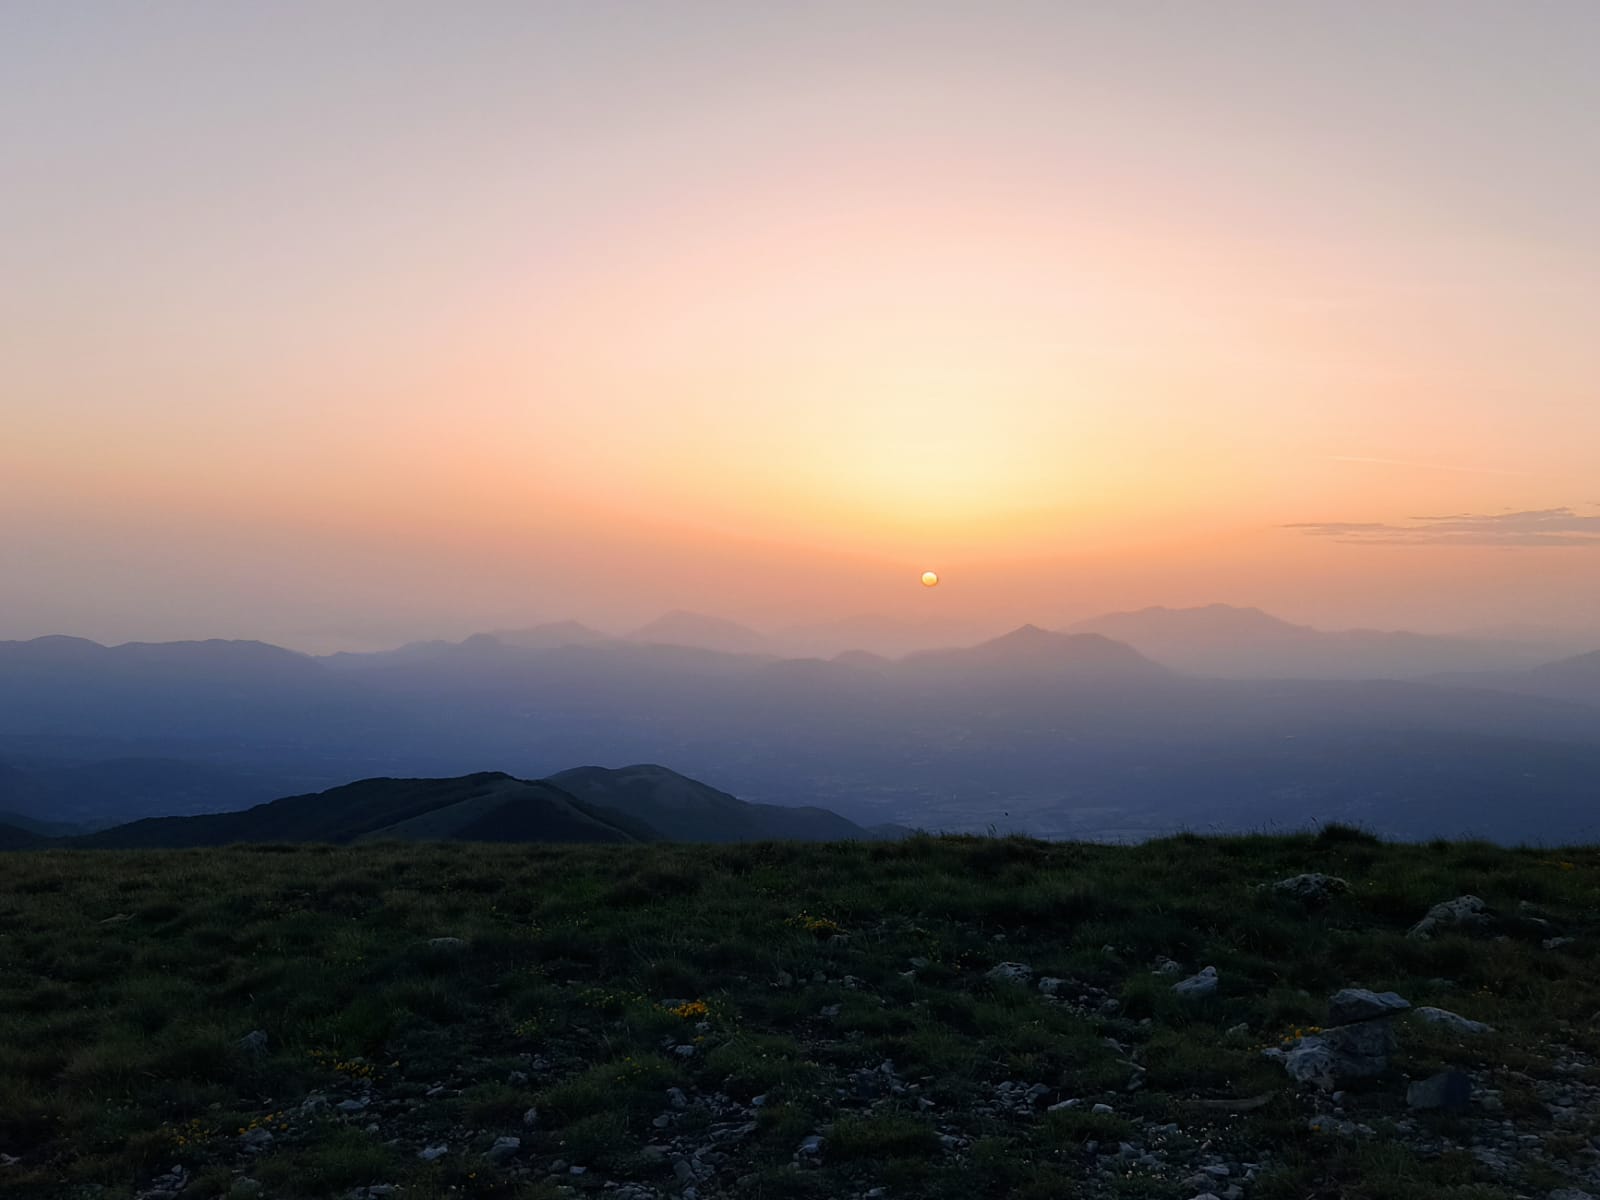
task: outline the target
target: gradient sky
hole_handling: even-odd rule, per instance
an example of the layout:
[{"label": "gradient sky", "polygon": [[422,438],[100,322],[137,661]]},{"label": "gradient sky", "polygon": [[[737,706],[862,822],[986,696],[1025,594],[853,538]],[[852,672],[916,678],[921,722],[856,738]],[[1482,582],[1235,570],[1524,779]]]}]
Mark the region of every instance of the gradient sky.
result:
[{"label": "gradient sky", "polygon": [[383,3],[5,4],[0,27],[0,638],[66,632],[107,639],[254,635],[305,647],[366,646],[572,615],[617,628],[683,606],[769,624],[862,612],[1053,624],[1111,607],[1231,601],[1328,626],[1600,625],[1600,70],[1600,4],[1551,2],[1209,3]]}]

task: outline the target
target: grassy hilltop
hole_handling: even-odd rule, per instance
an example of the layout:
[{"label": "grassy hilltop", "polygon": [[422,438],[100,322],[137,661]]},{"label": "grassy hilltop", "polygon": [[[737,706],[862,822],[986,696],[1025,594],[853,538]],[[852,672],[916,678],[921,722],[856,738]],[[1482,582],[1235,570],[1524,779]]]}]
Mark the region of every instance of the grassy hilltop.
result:
[{"label": "grassy hilltop", "polygon": [[[1387,845],[1336,827],[1315,838],[1177,838],[1131,847],[941,837],[886,843],[600,846],[429,844],[126,851],[48,850],[6,856],[0,898],[0,1193],[10,1197],[400,1196],[1023,1197],[1508,1198],[1596,1186],[1600,1083],[1600,851],[1504,850],[1481,844]],[[1332,1096],[1295,1082],[1264,1052],[1323,1022],[1329,994],[1348,985],[1388,991],[1494,1026],[1474,1036],[1404,1015],[1389,1070]],[[1461,1113],[1408,1109],[1405,1085],[1450,1065],[1472,1076],[1473,1100]],[[1429,906],[1470,892],[1496,913],[1480,930],[1407,938]],[[1258,886],[1311,870],[1343,877],[1349,890],[1312,905]],[[1219,973],[1215,995],[1186,1000],[1171,985],[1209,965]],[[1030,968],[1014,981],[990,974],[1005,961]]]}]

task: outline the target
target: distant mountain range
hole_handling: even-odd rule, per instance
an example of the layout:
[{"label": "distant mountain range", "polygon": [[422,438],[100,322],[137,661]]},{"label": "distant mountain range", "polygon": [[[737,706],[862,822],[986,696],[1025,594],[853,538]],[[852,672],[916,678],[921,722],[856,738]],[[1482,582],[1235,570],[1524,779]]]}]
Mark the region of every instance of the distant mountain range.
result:
[{"label": "distant mountain range", "polygon": [[[1577,638],[1546,630],[1507,630],[1455,636],[1365,629],[1325,630],[1293,624],[1255,608],[1214,604],[1188,608],[1153,607],[1136,611],[1108,613],[1072,624],[1060,632],[1098,635],[1125,644],[1157,663],[1181,672],[1223,678],[1420,679],[1449,673],[1527,670],[1561,656],[1560,646]],[[767,658],[834,657],[844,654],[897,658],[939,652],[978,641],[969,628],[954,622],[910,621],[871,615],[790,627],[767,634],[725,618],[678,610],[666,614],[617,639],[573,620],[475,635],[461,642],[417,642],[383,653],[330,655],[321,661],[338,666],[370,667],[506,647],[535,650],[602,645],[609,642],[661,645]]]},{"label": "distant mountain range", "polygon": [[885,826],[869,831],[825,809],[753,805],[657,765],[640,765],[619,769],[580,767],[544,780],[523,780],[495,771],[441,779],[369,779],[308,795],[289,797],[236,812],[146,819],[84,835],[50,838],[37,831],[0,823],[0,850],[51,845],[84,848],[183,848],[248,843],[301,842],[350,843],[399,840],[562,843],[725,842],[768,840],[833,840],[890,838],[904,831]]},{"label": "distant mountain range", "polygon": [[[663,762],[775,809],[817,804],[864,829],[886,822],[967,831],[991,826],[1056,836],[1138,837],[1175,828],[1245,829],[1357,818],[1396,835],[1576,839],[1600,834],[1600,658],[1592,654],[1526,666],[1383,679],[1406,654],[1415,666],[1453,642],[1419,635],[1305,630],[1252,610],[1216,607],[1108,616],[1128,642],[1101,631],[1022,628],[978,644],[888,657],[857,650],[819,659],[731,652],[651,640],[698,631],[743,641],[745,635],[680,615],[619,639],[570,623],[404,647],[383,653],[314,658],[258,643],[204,642],[107,647],[69,637],[0,644],[0,812],[96,829],[138,818],[224,814],[280,796],[310,794],[358,777],[458,778],[490,763],[567,792],[579,803],[619,809],[552,774],[574,762]],[[1293,660],[1331,676],[1360,672],[1361,678],[1297,678],[1279,667]],[[1209,677],[1191,669],[1208,654],[1229,664]],[[632,814],[664,837],[662,812]],[[449,815],[464,820],[487,801]]]},{"label": "distant mountain range", "polygon": [[1124,642],[1162,663],[1188,673],[1230,678],[1315,678],[1338,679],[1415,678],[1453,670],[1483,670],[1533,666],[1550,656],[1545,644],[1362,629],[1326,631],[1287,622],[1257,609],[1218,604],[1178,609],[1159,607],[1107,614],[1070,625],[1068,632],[1096,633]]},{"label": "distant mountain range", "polygon": [[1437,676],[1435,682],[1461,686],[1476,687],[1600,705],[1600,650],[1540,665],[1532,669],[1476,672],[1462,672]]}]

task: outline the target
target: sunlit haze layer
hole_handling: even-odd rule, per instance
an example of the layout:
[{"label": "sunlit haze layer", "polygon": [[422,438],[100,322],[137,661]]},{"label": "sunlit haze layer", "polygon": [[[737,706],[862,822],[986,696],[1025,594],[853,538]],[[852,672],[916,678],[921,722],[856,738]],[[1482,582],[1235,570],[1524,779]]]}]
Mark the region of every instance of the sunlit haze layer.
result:
[{"label": "sunlit haze layer", "polygon": [[1230,601],[1327,627],[1595,626],[1600,603],[1600,157],[1594,153],[1600,6],[1592,3],[1063,4],[612,4],[5,5],[0,15],[0,638],[66,632],[108,640],[249,635],[315,650],[366,647],[574,616],[613,630],[683,607],[771,627],[863,613],[993,632],[1024,620],[1055,626],[1109,608]]}]

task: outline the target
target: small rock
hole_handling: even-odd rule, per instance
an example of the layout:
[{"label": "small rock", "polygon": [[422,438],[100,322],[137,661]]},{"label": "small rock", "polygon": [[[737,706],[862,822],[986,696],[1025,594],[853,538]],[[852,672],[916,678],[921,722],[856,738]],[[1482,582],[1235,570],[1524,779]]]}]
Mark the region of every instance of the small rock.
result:
[{"label": "small rock", "polygon": [[1305,873],[1280,880],[1270,886],[1278,895],[1284,895],[1308,904],[1325,904],[1334,896],[1349,891],[1349,885],[1344,879],[1319,873]]},{"label": "small rock", "polygon": [[1013,983],[1026,985],[1031,979],[1033,974],[1032,968],[1025,964],[1010,961],[1000,963],[990,969],[986,974],[987,978],[994,981]]},{"label": "small rock", "polygon": [[799,1154],[807,1156],[816,1156],[820,1154],[825,1139],[821,1136],[813,1134],[803,1139],[798,1149]]},{"label": "small rock", "polygon": [[1473,1035],[1485,1035],[1494,1033],[1493,1027],[1483,1022],[1470,1019],[1440,1008],[1424,1006],[1414,1010],[1416,1016],[1429,1023],[1443,1026],[1454,1032]]},{"label": "small rock", "polygon": [[522,1118],[525,1128],[530,1129],[536,1128],[539,1122],[539,1110],[535,1107],[530,1107],[524,1113]]},{"label": "small rock", "polygon": [[445,936],[427,939],[427,944],[431,949],[447,951],[456,951],[465,949],[467,945],[466,940],[458,937]]},{"label": "small rock", "polygon": [[1406,1100],[1409,1107],[1416,1109],[1465,1109],[1470,1102],[1472,1085],[1470,1077],[1458,1070],[1450,1069],[1408,1086]]},{"label": "small rock", "polygon": [[270,1149],[274,1141],[273,1134],[267,1129],[257,1127],[240,1136],[238,1140],[241,1149],[247,1153],[258,1154]]},{"label": "small rock", "polygon": [[1547,938],[1541,941],[1542,948],[1546,950],[1554,950],[1573,943],[1575,939],[1571,937],[1563,936]]},{"label": "small rock", "polygon": [[1347,988],[1339,991],[1328,1001],[1327,1026],[1341,1026],[1374,1019],[1393,1016],[1410,1008],[1410,1003],[1395,992],[1376,993],[1362,988]]},{"label": "small rock", "polygon": [[677,1056],[684,1059],[691,1058],[696,1054],[696,1048],[693,1044],[679,1044],[673,1048],[673,1053]]},{"label": "small rock", "polygon": [[1104,1115],[1108,1114],[1112,1114],[1116,1111],[1110,1105],[1103,1103],[1097,1103],[1091,1108],[1091,1113]]},{"label": "small rock", "polygon": [[1408,933],[1407,937],[1427,939],[1442,931],[1449,929],[1460,929],[1464,931],[1481,931],[1494,923],[1492,913],[1480,898],[1470,895],[1465,895],[1434,905],[1428,912]]},{"label": "small rock", "polygon": [[448,1147],[442,1144],[426,1147],[417,1153],[417,1158],[422,1161],[430,1163],[436,1161],[448,1153]]},{"label": "small rock", "polygon": [[336,1107],[338,1111],[350,1115],[360,1113],[368,1107],[369,1101],[363,1098],[357,1099],[352,1098],[340,1102]]},{"label": "small rock", "polygon": [[243,1052],[255,1054],[263,1053],[267,1050],[269,1041],[268,1034],[263,1030],[254,1030],[239,1039],[236,1045]]},{"label": "small rock", "polygon": [[517,1154],[521,1146],[520,1138],[513,1136],[502,1136],[497,1139],[486,1153],[486,1157],[492,1162],[503,1163]]},{"label": "small rock", "polygon": [[1188,999],[1199,999],[1213,995],[1217,991],[1219,980],[1215,966],[1207,966],[1198,973],[1171,986],[1172,990],[1181,997]]}]

